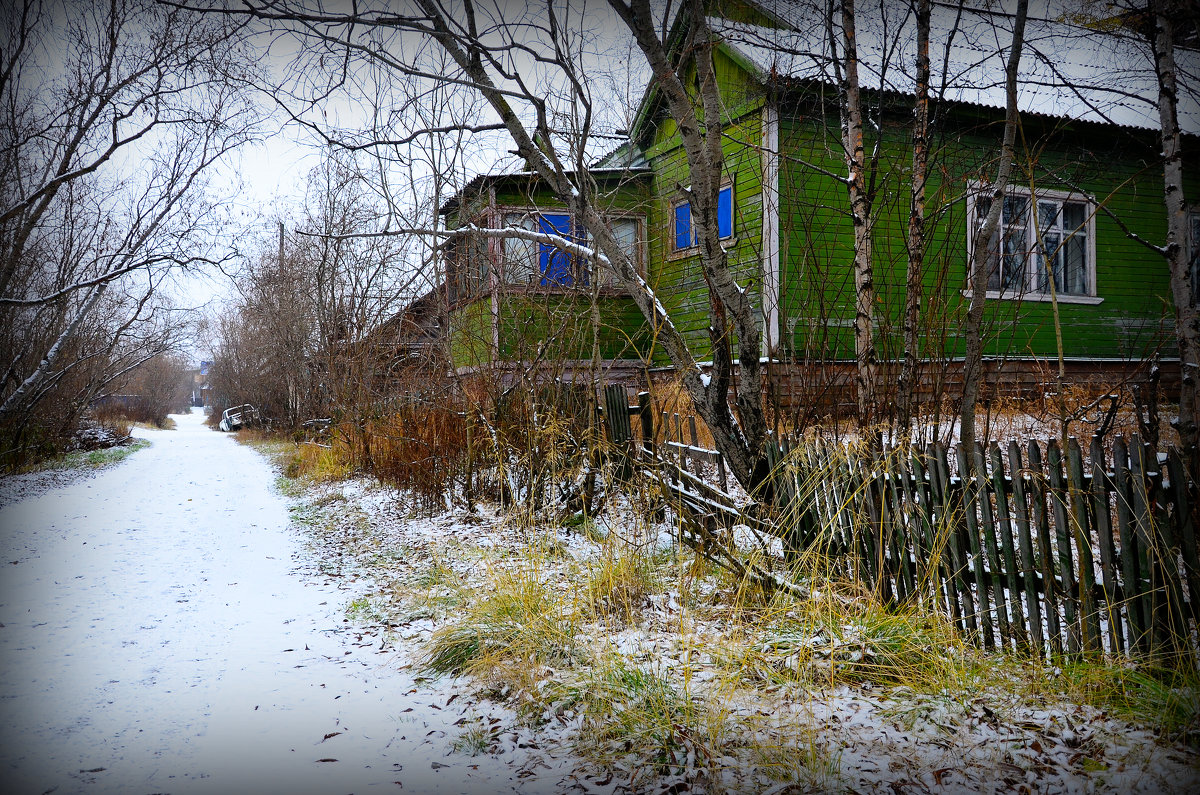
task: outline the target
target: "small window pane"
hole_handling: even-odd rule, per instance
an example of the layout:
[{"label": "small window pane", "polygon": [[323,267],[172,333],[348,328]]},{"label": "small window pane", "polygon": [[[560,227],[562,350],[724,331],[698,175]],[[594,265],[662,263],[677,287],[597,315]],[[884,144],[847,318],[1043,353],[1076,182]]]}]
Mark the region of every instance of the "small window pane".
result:
[{"label": "small window pane", "polygon": [[721,239],[732,237],[733,233],[733,195],[732,186],[727,186],[720,190],[718,196],[718,224],[719,236]]},{"label": "small window pane", "polygon": [[1064,244],[1062,281],[1055,286],[1061,293],[1069,295],[1088,295],[1091,291],[1091,286],[1088,282],[1087,254],[1088,248],[1086,235],[1077,233],[1066,240]]},{"label": "small window pane", "polygon": [[1084,204],[1075,202],[1064,202],[1062,206],[1063,222],[1063,228],[1068,231],[1072,231],[1076,230],[1085,231],[1085,227],[1087,220],[1087,210]]},{"label": "small window pane", "polygon": [[[521,238],[508,238],[503,241],[505,280],[510,283],[519,284],[528,284],[535,281],[535,274],[538,274],[538,247],[534,241]],[[531,231],[535,229],[534,219],[526,215],[516,214],[508,214],[505,219],[507,226],[526,229]]]},{"label": "small window pane", "polygon": [[1047,201],[1038,201],[1039,228],[1043,230],[1059,227],[1059,214],[1060,206],[1057,202]]},{"label": "small window pane", "polygon": [[686,202],[675,206],[674,211],[675,243],[676,250],[688,249],[694,245],[692,232],[690,204]]}]

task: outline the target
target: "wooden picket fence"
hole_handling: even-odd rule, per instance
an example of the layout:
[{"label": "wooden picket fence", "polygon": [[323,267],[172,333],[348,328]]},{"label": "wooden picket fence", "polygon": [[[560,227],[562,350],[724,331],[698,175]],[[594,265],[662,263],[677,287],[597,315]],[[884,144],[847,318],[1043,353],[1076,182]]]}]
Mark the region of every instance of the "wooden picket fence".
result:
[{"label": "wooden picket fence", "polygon": [[[1086,461],[1078,441],[1069,439],[1065,452],[1056,441],[947,447],[857,448],[831,442],[774,440],[769,449],[773,472],[774,527],[793,554],[820,554],[837,572],[864,584],[889,603],[923,602],[943,608],[965,635],[981,645],[1056,656],[1085,652],[1197,654],[1196,637],[1200,629],[1200,558],[1193,506],[1196,485],[1177,449],[1160,456],[1135,437],[1116,437],[1108,452],[1098,439],[1092,441]],[[640,416],[640,454],[671,466],[659,470],[665,489],[681,496],[692,511],[730,514],[719,518],[726,525],[736,520],[736,500],[723,498],[725,466],[718,452],[699,447],[694,418],[662,414],[656,429],[649,395],[643,392],[632,407],[620,386],[606,389],[605,411],[616,442],[635,443],[630,416]],[[704,488],[702,466],[714,466],[722,477],[721,491]]]},{"label": "wooden picket fence", "polygon": [[854,452],[832,444],[774,445],[777,497],[797,549],[822,551],[835,564],[891,601],[927,600],[942,605],[964,633],[988,648],[1011,648],[1045,654],[1195,652],[1194,636],[1200,617],[1200,566],[1188,474],[1181,455],[1172,448],[1163,461],[1134,435],[1129,442],[1116,437],[1109,457],[1098,439],[1093,441],[1087,466],[1077,440],[1069,440],[1065,454],[1057,442],[980,446],[901,448]]}]

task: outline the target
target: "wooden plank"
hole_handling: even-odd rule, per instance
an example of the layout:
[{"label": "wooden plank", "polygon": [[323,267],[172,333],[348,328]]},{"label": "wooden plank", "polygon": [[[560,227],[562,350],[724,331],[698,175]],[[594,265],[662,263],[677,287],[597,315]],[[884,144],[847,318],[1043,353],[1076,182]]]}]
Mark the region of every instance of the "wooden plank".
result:
[{"label": "wooden plank", "polygon": [[1143,616],[1141,595],[1142,585],[1139,563],[1140,557],[1135,521],[1133,517],[1132,478],[1129,468],[1129,454],[1124,439],[1118,435],[1114,441],[1114,454],[1113,459],[1115,500],[1121,546],[1120,551],[1123,604],[1127,620],[1127,639],[1130,650],[1138,649],[1145,650],[1148,640],[1146,629],[1148,616]]},{"label": "wooden plank", "polygon": [[627,398],[624,387],[617,385],[609,385],[604,388],[605,414],[608,421],[610,438],[614,445],[622,447],[627,444],[631,436],[631,426]]},{"label": "wooden plank", "polygon": [[[688,415],[687,422],[690,445],[692,449],[700,449],[697,429],[696,418],[694,415]],[[691,457],[690,450],[686,453],[692,458],[694,468],[693,472],[699,476],[703,477],[703,459],[695,457]]]},{"label": "wooden plank", "polygon": [[862,504],[868,518],[875,555],[877,586],[879,597],[884,603],[892,601],[894,593],[890,573],[889,552],[884,523],[885,514],[882,503],[883,491],[880,487],[879,479],[871,466],[871,458],[864,457],[864,466],[860,466]]},{"label": "wooden plank", "polygon": [[[1000,545],[1004,570],[1003,584],[1006,589],[1009,608],[1010,626],[1017,647],[1027,651],[1029,647],[1029,634],[1026,628],[1025,619],[1026,612],[1020,599],[1021,589],[1019,584],[1014,542],[1013,522],[1010,518],[1009,501],[1011,488],[1006,484],[1000,447],[995,441],[990,444],[990,459],[992,470],[992,482],[995,496],[996,532]],[[1013,480],[1018,477],[1020,473],[1013,472]]]},{"label": "wooden plank", "polygon": [[1083,649],[1090,652],[1102,652],[1099,622],[1099,615],[1095,599],[1095,568],[1092,550],[1092,522],[1089,515],[1087,494],[1084,489],[1084,476],[1081,450],[1077,440],[1072,436],[1068,441],[1068,470],[1071,512],[1071,527],[1078,564],[1077,575],[1078,598],[1081,609],[1081,641]]},{"label": "wooden plank", "polygon": [[940,443],[930,443],[929,449],[937,509],[945,526],[946,546],[949,551],[953,573],[953,585],[960,605],[964,632],[973,638],[979,637],[977,617],[978,611],[966,578],[967,568],[967,557],[963,552],[963,538],[960,501],[951,486],[946,447]]},{"label": "wooden plank", "polygon": [[[675,437],[678,441],[683,442],[685,438],[682,431],[682,424],[681,416],[677,413],[673,414]],[[687,465],[689,461],[688,457],[680,450],[678,453],[678,462],[681,469],[690,472]]]},{"label": "wooden plank", "polygon": [[1103,605],[1099,605],[1099,612],[1107,618],[1109,639],[1108,652],[1120,655],[1124,650],[1124,624],[1117,598],[1117,572],[1118,560],[1113,538],[1110,505],[1110,480],[1106,471],[1104,452],[1100,437],[1093,437],[1091,446],[1092,474],[1089,492],[1091,500],[1091,512],[1099,546]]},{"label": "wooden plank", "polygon": [[1178,658],[1185,654],[1190,643],[1183,592],[1186,576],[1181,577],[1180,564],[1182,553],[1180,540],[1175,530],[1175,525],[1167,511],[1168,495],[1163,485],[1164,477],[1153,447],[1145,444],[1143,462],[1146,469],[1146,481],[1149,492],[1147,496],[1151,532],[1153,532],[1152,563],[1157,586],[1155,590],[1157,623],[1160,627],[1157,633],[1162,651]]},{"label": "wooden plank", "polygon": [[1036,552],[1042,575],[1042,580],[1046,629],[1052,655],[1061,656],[1064,650],[1059,609],[1059,590],[1054,571],[1054,560],[1051,541],[1050,514],[1047,503],[1047,483],[1044,473],[1041,449],[1035,439],[1028,442],[1028,463],[1031,474],[1029,496],[1032,512],[1033,525],[1030,529],[1036,531]]},{"label": "wooden plank", "polygon": [[1008,452],[1010,474],[1012,485],[1012,503],[1018,537],[1020,559],[1019,566],[1023,581],[1029,629],[1032,637],[1031,648],[1039,655],[1045,655],[1046,651],[1041,612],[1040,595],[1038,587],[1026,490],[1025,474],[1019,446],[1014,442],[1009,443]]},{"label": "wooden plank", "polygon": [[959,619],[957,605],[945,548],[937,536],[932,505],[932,487],[929,470],[925,465],[924,457],[916,446],[909,445],[906,451],[910,458],[910,470],[912,477],[912,494],[915,500],[914,513],[919,528],[920,550],[918,557],[918,576],[922,583],[922,590],[931,593],[957,624]]},{"label": "wooden plank", "polygon": [[1067,652],[1073,656],[1081,650],[1080,616],[1074,575],[1075,567],[1073,559],[1068,501],[1069,495],[1063,473],[1063,463],[1061,450],[1056,440],[1050,440],[1048,444],[1047,464],[1054,519],[1059,582],[1067,633]]},{"label": "wooden plank", "polygon": [[913,568],[913,557],[909,550],[911,533],[907,524],[908,513],[906,496],[904,492],[905,468],[893,448],[879,452],[876,458],[887,487],[886,497],[890,506],[890,534],[899,593],[901,600],[913,599],[916,595],[915,580]]},{"label": "wooden plank", "polygon": [[1161,648],[1167,640],[1165,629],[1159,609],[1163,600],[1161,576],[1156,577],[1153,569],[1155,565],[1154,540],[1150,505],[1148,499],[1146,453],[1138,435],[1132,435],[1130,441],[1130,483],[1134,524],[1138,545],[1138,569],[1145,587],[1140,595],[1142,617],[1145,622],[1144,630],[1151,645]]},{"label": "wooden plank", "polygon": [[843,448],[838,452],[829,450],[834,445],[822,442],[822,449],[827,459],[837,461],[837,470],[846,485],[837,495],[838,519],[842,534],[849,546],[861,559],[865,568],[870,574],[869,586],[875,590],[880,589],[881,553],[871,528],[863,528],[861,521],[861,510],[865,485],[862,464]]},{"label": "wooden plank", "polygon": [[1014,639],[1003,587],[1002,568],[996,538],[996,524],[988,487],[987,469],[981,445],[975,444],[973,451],[973,457],[975,465],[975,475],[979,491],[980,521],[989,573],[986,586],[994,588],[993,602],[995,606],[1002,648],[1008,646]]},{"label": "wooden plank", "polygon": [[[963,510],[975,584],[975,597],[978,601],[981,636],[985,648],[993,648],[997,645],[993,633],[993,624],[990,599],[988,592],[988,575],[985,568],[979,533],[979,522],[976,514],[977,506],[980,501],[969,455],[966,448],[968,444],[974,447],[974,442],[960,442],[957,452],[963,497]],[[999,645],[1003,646],[1003,639]]]}]

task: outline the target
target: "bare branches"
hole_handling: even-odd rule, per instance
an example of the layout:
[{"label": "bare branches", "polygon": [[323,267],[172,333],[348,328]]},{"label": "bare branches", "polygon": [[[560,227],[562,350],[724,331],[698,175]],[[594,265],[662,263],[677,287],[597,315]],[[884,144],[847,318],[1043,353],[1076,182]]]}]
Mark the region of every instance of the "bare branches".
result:
[{"label": "bare branches", "polygon": [[10,365],[0,392],[0,424],[6,437],[17,436],[43,403],[62,419],[75,416],[100,386],[176,341],[177,320],[164,316],[155,295],[160,272],[223,259],[209,234],[216,218],[199,191],[210,168],[251,137],[256,114],[227,78],[237,69],[238,47],[231,37],[235,27],[148,2],[86,3],[64,8],[53,0],[29,0],[8,24],[0,76],[0,324],[0,353]]}]

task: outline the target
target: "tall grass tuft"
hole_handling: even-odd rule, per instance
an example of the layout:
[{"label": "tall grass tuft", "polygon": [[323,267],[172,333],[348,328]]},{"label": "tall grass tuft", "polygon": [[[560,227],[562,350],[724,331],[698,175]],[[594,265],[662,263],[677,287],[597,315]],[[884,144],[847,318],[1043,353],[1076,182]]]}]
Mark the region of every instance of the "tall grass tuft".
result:
[{"label": "tall grass tuft", "polygon": [[573,606],[543,581],[537,567],[523,566],[511,571],[504,571],[494,575],[483,597],[467,608],[461,620],[435,631],[424,662],[429,669],[440,673],[485,675],[514,663],[520,666],[561,663],[573,659],[577,652],[576,639],[578,620]]}]

